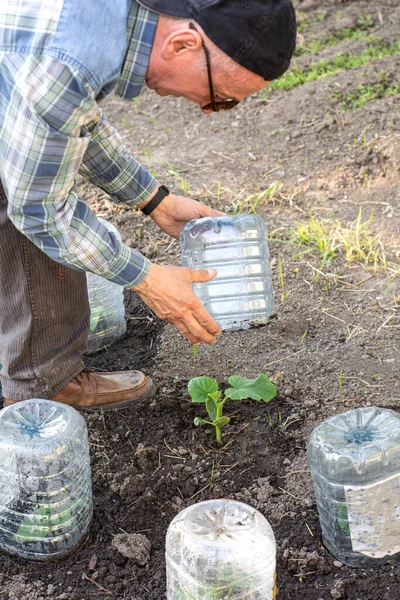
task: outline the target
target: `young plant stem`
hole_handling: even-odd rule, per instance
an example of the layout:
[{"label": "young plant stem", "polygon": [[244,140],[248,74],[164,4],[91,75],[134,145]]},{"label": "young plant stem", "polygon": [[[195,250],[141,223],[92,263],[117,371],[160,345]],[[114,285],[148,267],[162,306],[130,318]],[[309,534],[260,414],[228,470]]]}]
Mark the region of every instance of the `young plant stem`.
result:
[{"label": "young plant stem", "polygon": [[[225,403],[227,399],[227,397],[225,397],[221,402],[217,403],[216,420],[217,420],[222,417],[222,412],[223,406]],[[221,438],[221,426],[217,424],[215,425],[216,431],[216,440],[219,447],[222,443]]]}]

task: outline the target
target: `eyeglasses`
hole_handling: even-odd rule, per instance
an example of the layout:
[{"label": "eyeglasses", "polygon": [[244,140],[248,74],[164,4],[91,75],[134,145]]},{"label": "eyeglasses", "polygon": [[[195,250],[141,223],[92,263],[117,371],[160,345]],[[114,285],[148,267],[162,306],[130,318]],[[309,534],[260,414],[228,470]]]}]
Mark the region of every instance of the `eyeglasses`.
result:
[{"label": "eyeglasses", "polygon": [[[211,73],[210,54],[208,49],[202,37],[202,44],[204,51],[206,59],[207,70],[208,76],[209,89],[211,102],[201,108],[204,110],[211,110],[215,112],[229,110],[233,108],[238,105],[239,101],[231,99],[229,99],[222,101],[216,101],[214,91]],[[193,23],[189,23],[189,28],[199,33]]]}]

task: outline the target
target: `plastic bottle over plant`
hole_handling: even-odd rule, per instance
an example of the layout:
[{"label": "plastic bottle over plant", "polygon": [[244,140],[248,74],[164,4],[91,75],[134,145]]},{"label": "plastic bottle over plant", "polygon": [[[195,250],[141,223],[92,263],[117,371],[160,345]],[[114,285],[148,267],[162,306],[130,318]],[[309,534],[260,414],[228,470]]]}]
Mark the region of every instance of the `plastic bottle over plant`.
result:
[{"label": "plastic bottle over plant", "polygon": [[274,600],[276,596],[275,581],[276,548],[274,535],[270,525],[263,515],[253,508],[243,503],[231,500],[220,499],[204,501],[186,508],[174,518],[168,529],[166,541],[167,585],[167,600]]},{"label": "plastic bottle over plant", "polygon": [[340,561],[351,566],[374,566],[400,552],[400,530],[399,507],[400,479],[400,415],[395,411],[373,407],[363,407],[330,418],[320,424],[311,434],[308,446],[308,454],[321,526],[324,546]]},{"label": "plastic bottle over plant", "polygon": [[88,531],[92,515],[92,497],[88,437],[85,421],[75,409],[64,404],[41,399],[32,399],[7,407],[0,412],[0,542],[0,548],[7,552],[24,558],[36,560],[51,560],[65,556],[80,544]]},{"label": "plastic bottle over plant", "polygon": [[193,290],[206,308],[223,330],[246,329],[253,325],[266,323],[274,310],[274,303],[266,226],[257,214],[241,214],[232,216],[210,217],[190,221],[181,232],[180,240],[182,252],[182,265],[197,269],[215,268],[218,274],[210,282],[193,284]]},{"label": "plastic bottle over plant", "polygon": [[[88,291],[90,308],[90,326],[88,344],[88,352],[91,353],[101,349],[112,344],[125,334],[126,330],[124,299],[124,291],[123,287],[92,273],[88,272],[87,275]],[[110,223],[100,218],[100,222],[120,241],[121,237],[117,229]]]}]

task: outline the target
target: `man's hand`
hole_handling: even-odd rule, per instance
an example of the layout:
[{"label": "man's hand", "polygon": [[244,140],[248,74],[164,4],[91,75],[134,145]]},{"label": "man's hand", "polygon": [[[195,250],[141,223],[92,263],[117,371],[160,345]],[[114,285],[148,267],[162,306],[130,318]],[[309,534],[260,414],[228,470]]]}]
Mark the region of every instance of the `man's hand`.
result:
[{"label": "man's hand", "polygon": [[194,293],[192,287],[192,282],[205,282],[213,278],[216,274],[215,270],[196,270],[184,267],[151,264],[149,273],[141,283],[133,289],[159,318],[173,323],[192,344],[200,345],[202,342],[210,344],[215,343],[216,337],[222,333],[220,328],[208,313]]},{"label": "man's hand", "polygon": [[179,239],[180,232],[188,221],[204,217],[215,217],[225,214],[213,209],[195,200],[173,194],[169,194],[162,201],[150,214],[150,218],[166,233],[174,238]]}]

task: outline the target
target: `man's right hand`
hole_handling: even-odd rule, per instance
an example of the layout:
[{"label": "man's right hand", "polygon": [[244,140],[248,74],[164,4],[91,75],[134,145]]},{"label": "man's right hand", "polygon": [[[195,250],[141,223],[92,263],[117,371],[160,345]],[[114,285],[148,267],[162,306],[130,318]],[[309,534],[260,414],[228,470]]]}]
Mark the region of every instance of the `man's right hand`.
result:
[{"label": "man's right hand", "polygon": [[184,267],[151,264],[150,271],[144,280],[136,287],[132,288],[159,318],[173,323],[186,338],[193,344],[199,345],[203,342],[210,344],[215,343],[217,336],[221,335],[222,331],[203,306],[192,290],[192,283],[210,281],[216,274],[215,269],[205,270],[197,270]]}]

